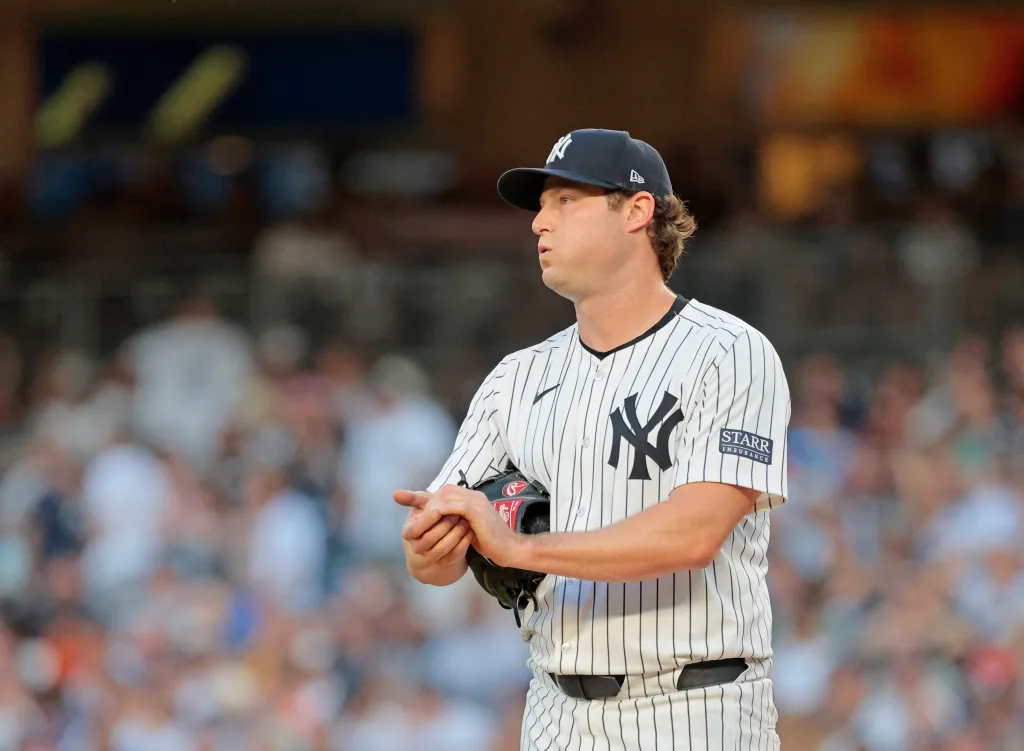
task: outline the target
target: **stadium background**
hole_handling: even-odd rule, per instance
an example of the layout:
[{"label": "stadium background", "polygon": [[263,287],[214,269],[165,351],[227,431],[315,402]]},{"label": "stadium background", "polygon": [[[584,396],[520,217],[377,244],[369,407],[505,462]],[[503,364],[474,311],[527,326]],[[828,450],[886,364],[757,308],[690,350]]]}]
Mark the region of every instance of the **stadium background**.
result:
[{"label": "stadium background", "polygon": [[574,127],[622,127],[660,147],[701,228],[671,285],[765,330],[782,355],[795,401],[789,452],[792,501],[774,515],[771,565],[780,733],[787,751],[1017,751],[1023,747],[1024,528],[1024,15],[1005,4],[655,0],[633,7],[607,0],[418,0],[246,2],[239,0],[6,0],[0,7],[0,666],[0,749],[258,751],[516,750],[526,673],[513,621],[467,581],[445,591],[413,586],[402,568],[391,489],[424,486],[444,457],[473,390],[499,357],[572,322],[572,308],[540,286],[527,217],[504,209],[492,188],[503,168],[540,162],[552,142]]}]

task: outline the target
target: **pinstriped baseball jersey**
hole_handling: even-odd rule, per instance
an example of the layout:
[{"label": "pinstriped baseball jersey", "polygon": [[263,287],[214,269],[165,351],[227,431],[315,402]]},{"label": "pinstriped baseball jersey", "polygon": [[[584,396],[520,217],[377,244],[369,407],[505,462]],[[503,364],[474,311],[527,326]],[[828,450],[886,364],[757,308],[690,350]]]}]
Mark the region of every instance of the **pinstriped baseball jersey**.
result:
[{"label": "pinstriped baseball jersey", "polygon": [[787,499],[786,434],[790,413],[789,388],[777,353],[761,333],[737,318],[700,302],[679,298],[663,319],[639,338],[604,354],[582,344],[575,325],[534,347],[507,356],[486,378],[473,400],[450,457],[428,490],[458,481],[461,469],[470,485],[497,473],[508,461],[550,490],[552,531],[575,532],[603,528],[665,501],[676,486],[699,481],[724,482],[760,491],[754,510],[739,523],[708,569],[684,571],[648,581],[608,584],[547,575],[538,592],[539,606],[529,605],[522,629],[535,669],[545,673],[631,676],[664,673],[696,660],[743,657],[754,666],[747,680],[765,679],[771,655],[771,612],[765,577],[770,524],[768,511]]}]

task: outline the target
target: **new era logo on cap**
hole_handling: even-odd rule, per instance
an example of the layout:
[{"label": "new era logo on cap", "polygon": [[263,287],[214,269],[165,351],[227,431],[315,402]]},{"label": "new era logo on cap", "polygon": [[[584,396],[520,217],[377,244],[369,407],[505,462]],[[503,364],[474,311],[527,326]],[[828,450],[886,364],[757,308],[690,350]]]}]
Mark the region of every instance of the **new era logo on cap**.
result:
[{"label": "new era logo on cap", "polygon": [[548,178],[555,177],[571,182],[594,186],[609,191],[630,191],[645,190],[658,197],[669,196],[673,191],[667,168],[659,153],[647,143],[633,138],[628,132],[602,129],[579,129],[559,138],[550,150],[544,167],[538,168],[527,167],[510,170],[501,176],[498,182],[498,191],[502,198],[512,205],[528,210],[540,211],[539,199]]}]

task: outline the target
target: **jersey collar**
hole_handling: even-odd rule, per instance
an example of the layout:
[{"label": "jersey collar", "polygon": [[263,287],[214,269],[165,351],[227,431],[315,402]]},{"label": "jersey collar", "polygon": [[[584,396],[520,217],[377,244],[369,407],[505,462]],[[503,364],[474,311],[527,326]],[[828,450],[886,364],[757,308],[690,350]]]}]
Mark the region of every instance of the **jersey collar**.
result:
[{"label": "jersey collar", "polygon": [[643,333],[633,339],[606,352],[600,352],[588,346],[579,338],[581,347],[598,359],[603,359],[614,353],[630,347],[652,335],[672,321],[683,310],[690,300],[678,294],[675,301],[667,313],[657,322]]}]

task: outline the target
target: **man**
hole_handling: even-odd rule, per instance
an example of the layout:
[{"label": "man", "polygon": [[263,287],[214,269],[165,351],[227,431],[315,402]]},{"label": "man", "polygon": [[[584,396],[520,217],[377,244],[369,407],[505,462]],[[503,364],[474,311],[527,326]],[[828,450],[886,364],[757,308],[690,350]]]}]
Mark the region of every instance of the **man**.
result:
[{"label": "man", "polygon": [[405,357],[391,355],[380,358],[369,375],[370,397],[359,414],[348,423],[338,463],[338,478],[344,499],[341,503],[341,522],[346,544],[358,557],[401,562],[403,549],[393,530],[402,523],[403,509],[387,502],[387,494],[397,486],[408,485],[416,486],[429,481],[440,463],[444,461],[456,433],[456,425],[447,411],[430,396],[429,378],[419,364]]},{"label": "man", "polygon": [[[487,378],[474,398],[450,458],[426,492],[396,490],[395,501],[413,509],[402,531],[409,570],[419,581],[443,587],[464,575],[469,544],[497,564],[547,574],[523,618],[522,635],[529,644],[532,679],[522,729],[521,749],[778,749],[771,683],[771,611],[765,579],[770,509],[786,501],[786,433],[790,412],[789,388],[777,354],[765,337],[742,321],[702,303],[677,296],[665,285],[696,225],[674,194],[666,167],[655,149],[623,132],[579,129],[557,141],[543,169],[517,169],[502,175],[497,188],[505,201],[534,213],[543,283],[575,305],[577,323],[538,345],[506,357]],[[456,484],[463,475],[470,488],[510,463],[551,492],[550,534],[520,536],[507,527],[482,494]]]},{"label": "man", "polygon": [[128,340],[122,350],[122,358],[137,382],[133,402],[135,432],[139,437],[155,446],[183,457],[194,468],[205,472],[218,456],[223,437],[242,399],[243,386],[254,371],[252,347],[241,327],[224,319],[209,300],[200,295],[189,295],[179,305],[172,319],[143,329]]}]

